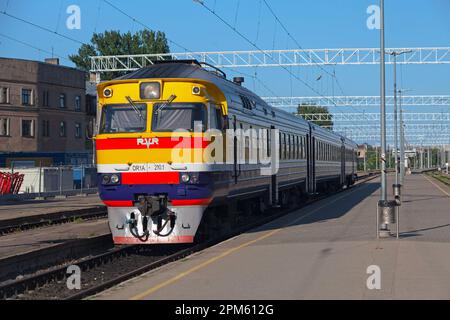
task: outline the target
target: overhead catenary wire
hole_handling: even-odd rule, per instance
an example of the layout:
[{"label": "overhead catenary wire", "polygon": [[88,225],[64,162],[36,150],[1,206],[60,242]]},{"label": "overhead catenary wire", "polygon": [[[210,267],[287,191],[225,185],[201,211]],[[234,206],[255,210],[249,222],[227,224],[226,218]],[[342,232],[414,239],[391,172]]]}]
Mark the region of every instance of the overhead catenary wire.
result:
[{"label": "overhead catenary wire", "polygon": [[[279,24],[286,33],[291,40],[295,43],[298,48],[304,50],[304,49],[297,40],[297,39],[293,37],[281,20],[274,11],[267,1],[268,0],[263,0],[266,6]],[[334,78],[338,85],[343,95],[345,95],[339,82],[337,77],[328,71],[319,64],[311,57],[311,61],[319,68],[333,78]]]},{"label": "overhead catenary wire", "polygon": [[[215,16],[228,27],[234,31],[236,33],[243,39],[259,51],[265,56],[267,56],[270,60],[275,61],[272,56],[269,55],[262,49],[256,44],[250,40],[250,39],[237,29],[234,27],[227,21],[219,15],[206,5],[205,5],[203,1],[195,1],[202,6],[208,11]],[[313,87],[302,79],[289,70],[287,67],[283,66],[280,67],[282,68],[294,77],[294,78],[300,82],[312,91],[322,97],[328,100],[330,100],[330,99],[326,97],[319,92]],[[335,101],[331,101],[332,104],[336,105]]]},{"label": "overhead catenary wire", "polygon": [[[237,34],[247,42],[259,51],[265,56],[267,56],[270,60],[275,61],[274,59],[263,50],[255,43],[253,42],[241,32],[222,17],[206,5],[205,5],[203,1],[198,0],[194,2],[199,4],[216,17],[229,28],[233,30]],[[288,72],[291,76],[304,85],[313,92],[325,99],[329,101],[335,106],[338,107],[335,101],[325,96],[308,83],[295,74],[285,66],[281,66],[281,68]],[[337,109],[337,112],[344,113],[338,109]]]},{"label": "overhead catenary wire", "polygon": [[[267,56],[270,60],[275,61],[274,59],[263,50],[255,43],[253,42],[241,32],[237,29],[231,25],[231,24],[210,8],[202,1],[195,1],[199,4],[225,24],[227,27],[231,29],[243,39],[259,51],[264,55]],[[281,66],[281,68],[288,72],[291,76],[304,85],[313,92],[325,99],[329,101],[335,106],[337,107],[335,101],[325,96],[318,91],[312,86],[294,73],[285,66]],[[338,109],[337,109],[338,112],[344,113]]]},{"label": "overhead catenary wire", "polygon": [[[150,31],[152,30],[151,28],[141,21],[127,13],[116,5],[107,0],[101,0],[105,3],[117,11],[121,13],[130,19],[131,19],[136,23],[140,25],[146,29]],[[186,47],[175,41],[166,37],[169,43],[173,44],[181,48],[187,52],[192,52],[192,50],[190,50]]]},{"label": "overhead catenary wire", "polygon": [[62,55],[57,54],[51,51],[37,47],[28,43],[17,39],[7,35],[0,33],[0,36],[5,38],[9,40],[23,45],[31,48],[37,51],[42,52],[49,54],[51,54],[57,57],[65,60],[69,62],[71,62],[69,58]]},{"label": "overhead catenary wire", "polygon": [[[151,30],[148,26],[126,12],[120,8],[109,1],[107,0],[100,0],[102,1],[133,21],[134,22],[141,25],[142,26],[148,30]],[[244,75],[251,78],[255,80],[259,83],[268,91],[275,96],[278,96],[267,85],[260,79],[253,75],[240,71],[230,68],[227,69],[234,71],[235,73]],[[169,42],[170,42],[176,45],[184,50],[188,52],[192,52],[193,51],[187,48],[187,47],[173,41],[168,38],[167,38]],[[236,23],[237,22],[238,12],[236,11],[235,19]],[[237,10],[239,9],[239,3],[238,1],[238,5],[236,10]]]},{"label": "overhead catenary wire", "polygon": [[49,33],[54,34],[58,36],[79,44],[83,45],[87,45],[87,43],[85,43],[76,39],[63,34],[56,31],[52,31],[52,30],[48,28],[33,22],[27,20],[8,13],[5,11],[0,12],[0,13],[13,19],[32,26],[36,28],[40,29]]}]

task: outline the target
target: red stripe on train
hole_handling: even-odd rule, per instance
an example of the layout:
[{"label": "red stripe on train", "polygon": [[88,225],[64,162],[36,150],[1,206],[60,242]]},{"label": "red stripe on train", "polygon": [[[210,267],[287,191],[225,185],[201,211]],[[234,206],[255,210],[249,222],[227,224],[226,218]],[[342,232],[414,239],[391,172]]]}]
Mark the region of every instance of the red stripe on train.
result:
[{"label": "red stripe on train", "polygon": [[177,199],[172,200],[172,205],[175,206],[184,206],[203,205],[207,205],[211,203],[212,198],[209,198],[205,199],[197,199],[175,200]]},{"label": "red stripe on train", "polygon": [[162,138],[123,138],[101,139],[96,140],[96,150],[110,150],[133,149],[167,149],[180,148],[184,149],[199,148],[205,148],[209,145],[210,141],[205,141],[201,138],[184,137],[176,138],[172,141],[172,137],[166,137]]},{"label": "red stripe on train", "polygon": [[147,184],[180,184],[179,172],[143,172],[141,173],[122,173],[122,184],[134,185]]},{"label": "red stripe on train", "polygon": [[[181,199],[177,200],[177,199],[172,200],[171,204],[169,205],[174,206],[188,206],[203,205],[207,205],[211,203],[212,199],[213,198],[208,198],[204,199]],[[104,200],[103,202],[106,206],[111,207],[134,207],[134,205],[133,201],[125,200]]]},{"label": "red stripe on train", "polygon": [[140,241],[140,240],[133,237],[113,237],[113,240],[115,244],[133,244],[154,243],[193,243],[194,241],[194,236],[171,236],[167,237],[149,238],[149,240],[145,242]]},{"label": "red stripe on train", "polygon": [[103,202],[106,206],[111,207],[133,207],[133,201],[129,201],[127,200],[123,201],[113,200],[104,200]]}]

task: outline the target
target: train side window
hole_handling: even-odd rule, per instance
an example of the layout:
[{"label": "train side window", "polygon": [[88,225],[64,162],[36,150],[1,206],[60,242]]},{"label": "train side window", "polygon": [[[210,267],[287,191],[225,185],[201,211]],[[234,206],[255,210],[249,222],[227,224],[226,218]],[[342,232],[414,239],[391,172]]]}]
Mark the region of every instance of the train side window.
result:
[{"label": "train side window", "polygon": [[301,139],[302,147],[302,159],[306,159],[306,137],[302,137]]},{"label": "train side window", "polygon": [[284,138],[285,140],[285,159],[288,160],[289,158],[289,135],[287,134],[286,133]]},{"label": "train side window", "polygon": [[282,134],[280,131],[279,136],[279,158],[282,159],[282,148],[283,150],[282,141]]},{"label": "train side window", "polygon": [[317,142],[317,160],[321,160],[321,143],[319,142]]},{"label": "train side window", "polygon": [[288,140],[288,154],[287,158],[290,159],[292,158],[292,136],[290,135],[287,136]]},{"label": "train side window", "polygon": [[267,156],[270,157],[271,155],[271,136],[270,132],[271,133],[269,129],[266,129],[266,135],[267,135],[266,137],[267,141],[266,139],[267,145]]}]

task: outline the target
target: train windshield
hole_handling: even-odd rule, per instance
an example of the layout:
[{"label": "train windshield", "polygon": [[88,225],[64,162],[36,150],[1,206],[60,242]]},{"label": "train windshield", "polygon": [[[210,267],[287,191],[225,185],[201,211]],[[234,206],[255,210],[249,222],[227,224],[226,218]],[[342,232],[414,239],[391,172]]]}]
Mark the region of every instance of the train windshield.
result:
[{"label": "train windshield", "polygon": [[144,132],[146,129],[147,109],[145,104],[136,104],[132,105],[108,105],[103,107],[102,114],[100,133],[125,133]]},{"label": "train windshield", "polygon": [[201,123],[203,132],[205,130],[207,121],[207,114],[205,105],[198,103],[174,103],[169,105],[165,104],[155,104],[153,109],[152,126],[152,131],[157,132],[172,132],[178,130],[183,130],[194,131],[194,127],[196,123]]}]

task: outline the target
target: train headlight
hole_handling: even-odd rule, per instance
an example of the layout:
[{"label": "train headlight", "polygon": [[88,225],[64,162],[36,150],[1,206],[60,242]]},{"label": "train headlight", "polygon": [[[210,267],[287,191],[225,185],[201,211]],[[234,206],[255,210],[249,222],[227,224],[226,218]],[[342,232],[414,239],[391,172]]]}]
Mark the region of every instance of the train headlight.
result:
[{"label": "train headlight", "polygon": [[110,179],[110,180],[112,184],[116,184],[119,183],[120,180],[118,175],[114,174],[113,174]]},{"label": "train headlight", "polygon": [[140,98],[143,99],[159,99],[160,97],[160,90],[161,92],[160,83],[158,82],[145,82],[140,84]]},{"label": "train headlight", "polygon": [[104,97],[108,98],[112,97],[113,93],[113,90],[109,88],[105,88],[103,92]]},{"label": "train headlight", "polygon": [[184,183],[188,183],[190,180],[190,175],[186,173],[183,173],[181,176],[181,181]]},{"label": "train headlight", "polygon": [[195,95],[200,95],[201,93],[201,88],[197,86],[193,86],[192,89],[192,94]]},{"label": "train headlight", "polygon": [[111,177],[108,175],[104,175],[102,179],[102,183],[105,184],[109,184],[111,180]]}]

